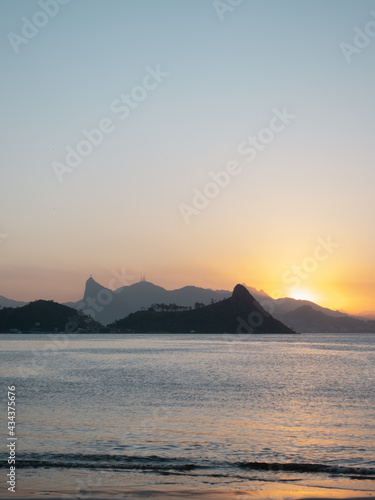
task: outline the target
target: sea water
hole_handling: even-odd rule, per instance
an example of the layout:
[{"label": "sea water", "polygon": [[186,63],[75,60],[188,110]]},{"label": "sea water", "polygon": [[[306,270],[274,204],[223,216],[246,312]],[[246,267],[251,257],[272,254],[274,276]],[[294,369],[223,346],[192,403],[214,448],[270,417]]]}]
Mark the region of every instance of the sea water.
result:
[{"label": "sea water", "polygon": [[[17,478],[22,487],[37,492],[75,490],[77,494],[107,485],[121,488],[171,484],[190,484],[194,486],[248,484],[253,481],[337,481],[354,481],[356,488],[372,489],[375,485],[375,390],[375,334],[236,335],[124,335],[108,334],[32,335],[0,335],[0,384],[1,398],[6,402],[8,386],[15,386],[16,402]],[[1,423],[5,444],[7,428],[6,415],[3,411]],[[1,453],[1,468],[9,468],[6,451]]]}]

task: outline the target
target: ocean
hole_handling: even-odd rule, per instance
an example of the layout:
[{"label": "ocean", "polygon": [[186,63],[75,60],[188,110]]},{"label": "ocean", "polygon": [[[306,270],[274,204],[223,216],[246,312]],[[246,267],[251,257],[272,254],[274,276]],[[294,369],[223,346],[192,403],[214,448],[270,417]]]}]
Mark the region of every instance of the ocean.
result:
[{"label": "ocean", "polygon": [[[288,491],[329,491],[337,489],[355,494],[373,492],[375,488],[375,334],[232,335],[182,335],[160,334],[135,335],[103,334],[7,334],[0,336],[0,371],[2,399],[6,403],[8,386],[14,386],[16,413],[16,494],[25,498],[53,496],[61,498],[116,497],[122,492],[141,490],[152,492],[175,491],[182,488],[186,491],[251,491],[256,495],[276,484]],[[8,471],[8,450],[4,444],[1,453],[2,478]],[[1,417],[3,444],[8,442],[7,415],[3,410]],[[3,480],[1,497],[14,497],[13,493],[8,494]]]}]

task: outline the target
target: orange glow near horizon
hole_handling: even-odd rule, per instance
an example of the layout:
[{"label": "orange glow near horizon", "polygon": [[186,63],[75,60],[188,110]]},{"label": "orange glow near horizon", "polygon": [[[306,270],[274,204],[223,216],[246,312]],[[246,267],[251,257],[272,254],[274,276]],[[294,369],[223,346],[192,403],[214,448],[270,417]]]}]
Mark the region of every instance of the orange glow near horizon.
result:
[{"label": "orange glow near horizon", "polygon": [[[233,272],[233,277],[218,273],[211,269],[203,271],[203,267],[198,267],[190,272],[188,277],[180,268],[172,269],[167,273],[162,267],[156,272],[146,272],[146,280],[170,290],[189,285],[205,288],[232,290],[237,283],[241,283],[258,290],[262,290],[273,298],[290,297],[299,300],[308,300],[334,310],[338,309],[349,314],[356,314],[375,310],[375,305],[372,298],[375,294],[375,290],[368,286],[354,286],[345,283],[321,282],[320,284],[312,283],[293,289],[275,280],[263,280],[253,272],[251,277],[244,280],[240,273]],[[0,294],[14,300],[32,301],[41,298],[54,300],[59,302],[76,301],[82,298],[86,279],[88,279],[90,272],[73,272],[55,271],[43,272],[39,269],[32,272],[9,273],[9,277],[3,274],[2,287]],[[95,280],[102,285],[114,289],[119,288],[122,284],[116,282],[113,286],[109,285],[114,276],[110,272],[103,270],[96,272],[93,268],[92,273]],[[134,277],[128,284],[137,283],[144,269],[129,269],[128,274]],[[121,266],[115,269],[121,271]]]},{"label": "orange glow near horizon", "polygon": [[299,289],[290,291],[288,295],[288,296],[294,299],[299,300],[305,300],[313,302],[317,302],[318,298],[317,295],[307,289],[299,288]]},{"label": "orange glow near horizon", "polygon": [[[98,283],[107,288],[116,289],[123,285],[119,282],[113,283],[113,272],[121,273],[124,268],[132,278],[128,284],[136,283],[144,273],[148,281],[170,290],[190,285],[199,287],[232,291],[236,284],[241,283],[265,292],[273,298],[289,297],[310,300],[324,307],[353,314],[375,310],[375,284],[370,281],[375,272],[370,253],[359,258],[353,245],[341,234],[332,239],[340,242],[341,246],[316,265],[310,260],[314,256],[318,235],[310,235],[301,243],[289,233],[279,235],[278,246],[274,246],[275,235],[266,234],[263,228],[255,228],[251,231],[241,231],[241,225],[235,220],[223,233],[212,231],[215,221],[212,212],[209,233],[203,218],[188,230],[179,228],[171,235],[163,229],[159,229],[159,236],[154,234],[152,252],[148,243],[149,235],[137,232],[124,236],[116,233],[116,239],[107,226],[101,233],[89,233],[84,240],[69,237],[68,232],[64,234],[64,245],[59,245],[60,240],[51,237],[50,244],[39,248],[29,234],[27,251],[23,249],[22,254],[17,253],[17,239],[9,237],[2,245],[3,264],[0,294],[14,300],[28,301],[43,298],[60,302],[77,301],[82,299],[85,283],[91,273]],[[24,265],[17,264],[21,258]]]}]

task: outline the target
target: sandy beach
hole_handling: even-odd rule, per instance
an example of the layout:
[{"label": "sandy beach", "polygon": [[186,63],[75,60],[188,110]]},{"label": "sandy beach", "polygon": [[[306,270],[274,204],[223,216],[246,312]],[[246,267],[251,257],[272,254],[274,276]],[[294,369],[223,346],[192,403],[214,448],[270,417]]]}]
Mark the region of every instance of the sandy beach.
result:
[{"label": "sandy beach", "polygon": [[261,489],[216,489],[209,490],[187,489],[173,489],[169,490],[151,489],[138,489],[134,488],[126,490],[115,489],[104,491],[87,491],[77,496],[76,492],[67,490],[37,492],[29,490],[17,490],[15,494],[3,499],[5,500],[17,498],[37,500],[47,499],[52,500],[72,499],[74,498],[81,499],[110,500],[115,499],[138,500],[150,499],[161,500],[189,500],[193,499],[200,500],[301,500],[344,500],[369,500],[375,497],[375,491],[349,490],[333,489],[328,492],[324,489],[317,487],[295,486],[285,485],[281,485],[273,486],[263,485]]},{"label": "sandy beach", "polygon": [[[146,486],[142,484],[141,475],[133,477],[132,486],[119,483],[114,487],[110,476],[98,486],[76,487],[63,486],[53,480],[59,478],[53,474],[49,479],[45,478],[43,484],[36,478],[22,478],[17,487],[15,493],[7,496],[9,498],[40,500],[42,499],[57,500],[77,498],[78,499],[113,500],[117,499],[136,500],[150,499],[161,500],[235,500],[297,500],[312,499],[323,500],[346,499],[360,500],[371,499],[375,498],[374,481],[355,481],[346,479],[318,481],[309,480],[297,481],[254,481],[239,483],[225,487],[212,483],[202,488],[189,483],[184,479],[179,483],[173,477],[169,478],[165,477],[160,481],[149,482]],[[75,474],[72,470],[71,485],[77,484]],[[87,485],[91,484],[88,475],[85,476]]]}]

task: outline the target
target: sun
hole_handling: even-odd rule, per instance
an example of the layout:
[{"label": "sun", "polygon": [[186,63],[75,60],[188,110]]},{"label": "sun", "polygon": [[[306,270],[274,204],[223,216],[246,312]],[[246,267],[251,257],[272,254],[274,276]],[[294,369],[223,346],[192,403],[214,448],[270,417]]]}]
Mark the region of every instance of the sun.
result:
[{"label": "sun", "polygon": [[313,302],[317,301],[316,300],[316,295],[310,291],[305,289],[299,289],[295,290],[291,290],[289,294],[289,297],[299,300],[307,300]]}]

